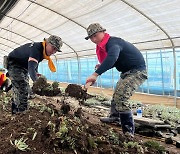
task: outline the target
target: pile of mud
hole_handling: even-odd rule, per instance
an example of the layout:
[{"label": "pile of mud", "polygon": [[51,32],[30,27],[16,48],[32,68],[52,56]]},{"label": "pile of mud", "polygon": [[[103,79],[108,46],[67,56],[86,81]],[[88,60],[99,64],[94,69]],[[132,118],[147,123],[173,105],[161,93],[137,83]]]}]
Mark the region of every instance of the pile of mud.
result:
[{"label": "pile of mud", "polygon": [[86,88],[85,90],[82,86],[75,84],[69,84],[65,90],[65,94],[68,96],[76,98],[81,104],[84,104],[84,101],[86,101],[86,99],[93,97],[92,95],[88,94]]},{"label": "pile of mud", "polygon": [[[76,154],[85,153],[95,154],[108,153],[116,154],[123,153],[140,153],[151,154],[160,153],[165,149],[161,148],[147,147],[141,142],[135,138],[131,141],[124,137],[121,131],[119,131],[106,124],[101,123],[97,124],[90,122],[89,116],[85,116],[79,108],[77,109],[71,108],[69,104],[65,104],[64,101],[56,101],[57,104],[55,108],[55,102],[52,104],[45,104],[44,99],[38,99],[38,104],[37,101],[31,102],[30,109],[26,112],[17,114],[13,116],[9,113],[11,112],[7,110],[8,106],[2,107],[2,102],[0,105],[1,110],[0,119],[0,153],[5,154],[19,154],[23,153],[30,154],[38,154],[47,153],[45,154],[60,153],[65,154],[78,153]],[[60,107],[56,108],[58,104]]]}]

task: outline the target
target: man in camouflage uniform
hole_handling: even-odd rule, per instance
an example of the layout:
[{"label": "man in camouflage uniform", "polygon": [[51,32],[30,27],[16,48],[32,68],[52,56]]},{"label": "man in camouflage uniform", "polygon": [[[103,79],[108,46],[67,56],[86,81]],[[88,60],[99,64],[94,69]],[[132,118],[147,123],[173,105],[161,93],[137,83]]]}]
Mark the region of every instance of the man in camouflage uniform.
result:
[{"label": "man in camouflage uniform", "polygon": [[87,34],[89,35],[85,38],[86,40],[90,38],[91,41],[96,44],[96,53],[100,64],[96,65],[96,71],[92,75],[87,78],[85,87],[87,88],[91,85],[96,81],[98,76],[110,69],[114,67],[121,73],[121,75],[114,92],[112,100],[111,105],[110,117],[103,118],[99,119],[103,122],[111,122],[120,121],[122,127],[123,133],[128,135],[133,136],[135,130],[133,117],[132,112],[128,105],[128,101],[130,97],[147,78],[146,65],[143,57],[140,51],[132,44],[120,38],[111,36],[107,33],[105,33],[106,29],[104,29],[99,23],[90,24],[87,30]]},{"label": "man in camouflage uniform", "polygon": [[38,73],[37,72],[38,68],[38,64],[44,59],[48,59],[48,64],[51,70],[51,71],[55,72],[56,70],[54,65],[50,57],[51,55],[56,53],[58,50],[60,53],[60,49],[62,46],[62,41],[60,37],[53,35],[51,35],[48,39],[44,39],[44,41],[42,42],[38,42],[28,43],[17,48],[12,51],[8,56],[7,65],[8,72],[12,83],[14,96],[13,98],[12,107],[12,114],[14,114],[18,112],[22,112],[28,109],[28,98],[29,84],[29,80],[28,73],[33,81],[36,81],[38,77]]}]

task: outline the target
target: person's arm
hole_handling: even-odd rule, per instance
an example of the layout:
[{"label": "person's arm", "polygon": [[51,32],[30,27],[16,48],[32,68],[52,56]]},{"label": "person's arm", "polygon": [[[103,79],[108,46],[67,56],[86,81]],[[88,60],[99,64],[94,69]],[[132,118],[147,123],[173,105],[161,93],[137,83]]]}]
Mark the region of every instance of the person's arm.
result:
[{"label": "person's arm", "polygon": [[117,60],[119,56],[121,49],[122,48],[118,45],[113,45],[108,49],[108,53],[107,56],[103,62],[95,72],[96,73],[99,75],[100,75],[113,67],[113,66]]},{"label": "person's arm", "polygon": [[28,71],[32,80],[35,81],[36,81],[38,77],[37,78],[37,74],[36,70],[38,66],[38,60],[37,60],[34,58],[30,57],[28,61]]},{"label": "person's arm", "polygon": [[117,60],[119,56],[121,49],[121,47],[117,45],[115,45],[111,46],[108,50],[108,54],[106,58],[96,71],[90,76],[86,79],[86,83],[85,88],[88,89],[88,87],[94,84],[97,79],[98,76],[110,69],[111,69]]}]

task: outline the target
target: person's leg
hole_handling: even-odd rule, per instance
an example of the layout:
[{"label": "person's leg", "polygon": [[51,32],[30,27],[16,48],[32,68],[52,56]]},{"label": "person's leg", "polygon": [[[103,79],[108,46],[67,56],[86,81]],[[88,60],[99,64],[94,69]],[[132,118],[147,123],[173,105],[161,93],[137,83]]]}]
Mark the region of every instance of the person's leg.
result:
[{"label": "person's leg", "polygon": [[123,133],[126,134],[127,132],[133,135],[134,135],[135,129],[134,121],[132,112],[130,111],[124,111],[126,112],[121,112],[120,115],[121,125]]},{"label": "person's leg", "polygon": [[17,65],[10,65],[8,69],[9,75],[11,79],[13,89],[14,99],[13,97],[12,108],[12,112],[13,114],[17,112],[21,112],[26,110],[27,109],[28,93],[29,81],[28,74],[27,70]]},{"label": "person's leg", "polygon": [[100,120],[101,122],[110,123],[116,123],[120,124],[120,120],[119,113],[115,108],[115,103],[113,99],[111,102],[110,113],[111,114],[107,117],[101,117]]},{"label": "person's leg", "polygon": [[135,129],[133,117],[128,101],[129,99],[135,92],[142,83],[147,79],[147,75],[146,71],[137,71],[137,72],[125,74],[127,75],[125,77],[120,79],[117,84],[116,87],[115,91],[113,95],[113,99],[115,103],[115,109],[119,112],[119,116],[121,121],[121,124],[123,132],[124,133],[128,132],[129,133],[134,134]]}]

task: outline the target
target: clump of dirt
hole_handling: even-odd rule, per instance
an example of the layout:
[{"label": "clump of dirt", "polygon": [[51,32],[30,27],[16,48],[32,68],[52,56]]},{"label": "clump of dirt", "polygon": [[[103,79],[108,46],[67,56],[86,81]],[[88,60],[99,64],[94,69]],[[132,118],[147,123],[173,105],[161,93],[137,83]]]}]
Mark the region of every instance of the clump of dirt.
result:
[{"label": "clump of dirt", "polygon": [[83,89],[80,85],[74,84],[69,84],[65,90],[65,94],[69,96],[74,97],[78,100],[80,100],[78,101],[82,104],[84,104],[84,101],[86,101],[86,99],[92,97],[92,96],[87,93],[87,90]]},{"label": "clump of dirt", "polygon": [[77,111],[74,112],[74,115],[79,118],[81,118],[83,115],[82,108],[78,108]]},{"label": "clump of dirt", "polygon": [[65,104],[65,103],[61,106],[60,110],[61,110],[63,114],[68,114],[70,110],[70,105],[69,104]]},{"label": "clump of dirt", "polygon": [[46,77],[42,76],[40,77],[39,77],[37,81],[34,82],[32,89],[33,93],[37,94],[41,96],[56,96],[61,94],[61,91],[59,87],[58,88],[59,84],[60,83],[56,82],[51,83],[53,84],[47,83],[47,81]]}]

